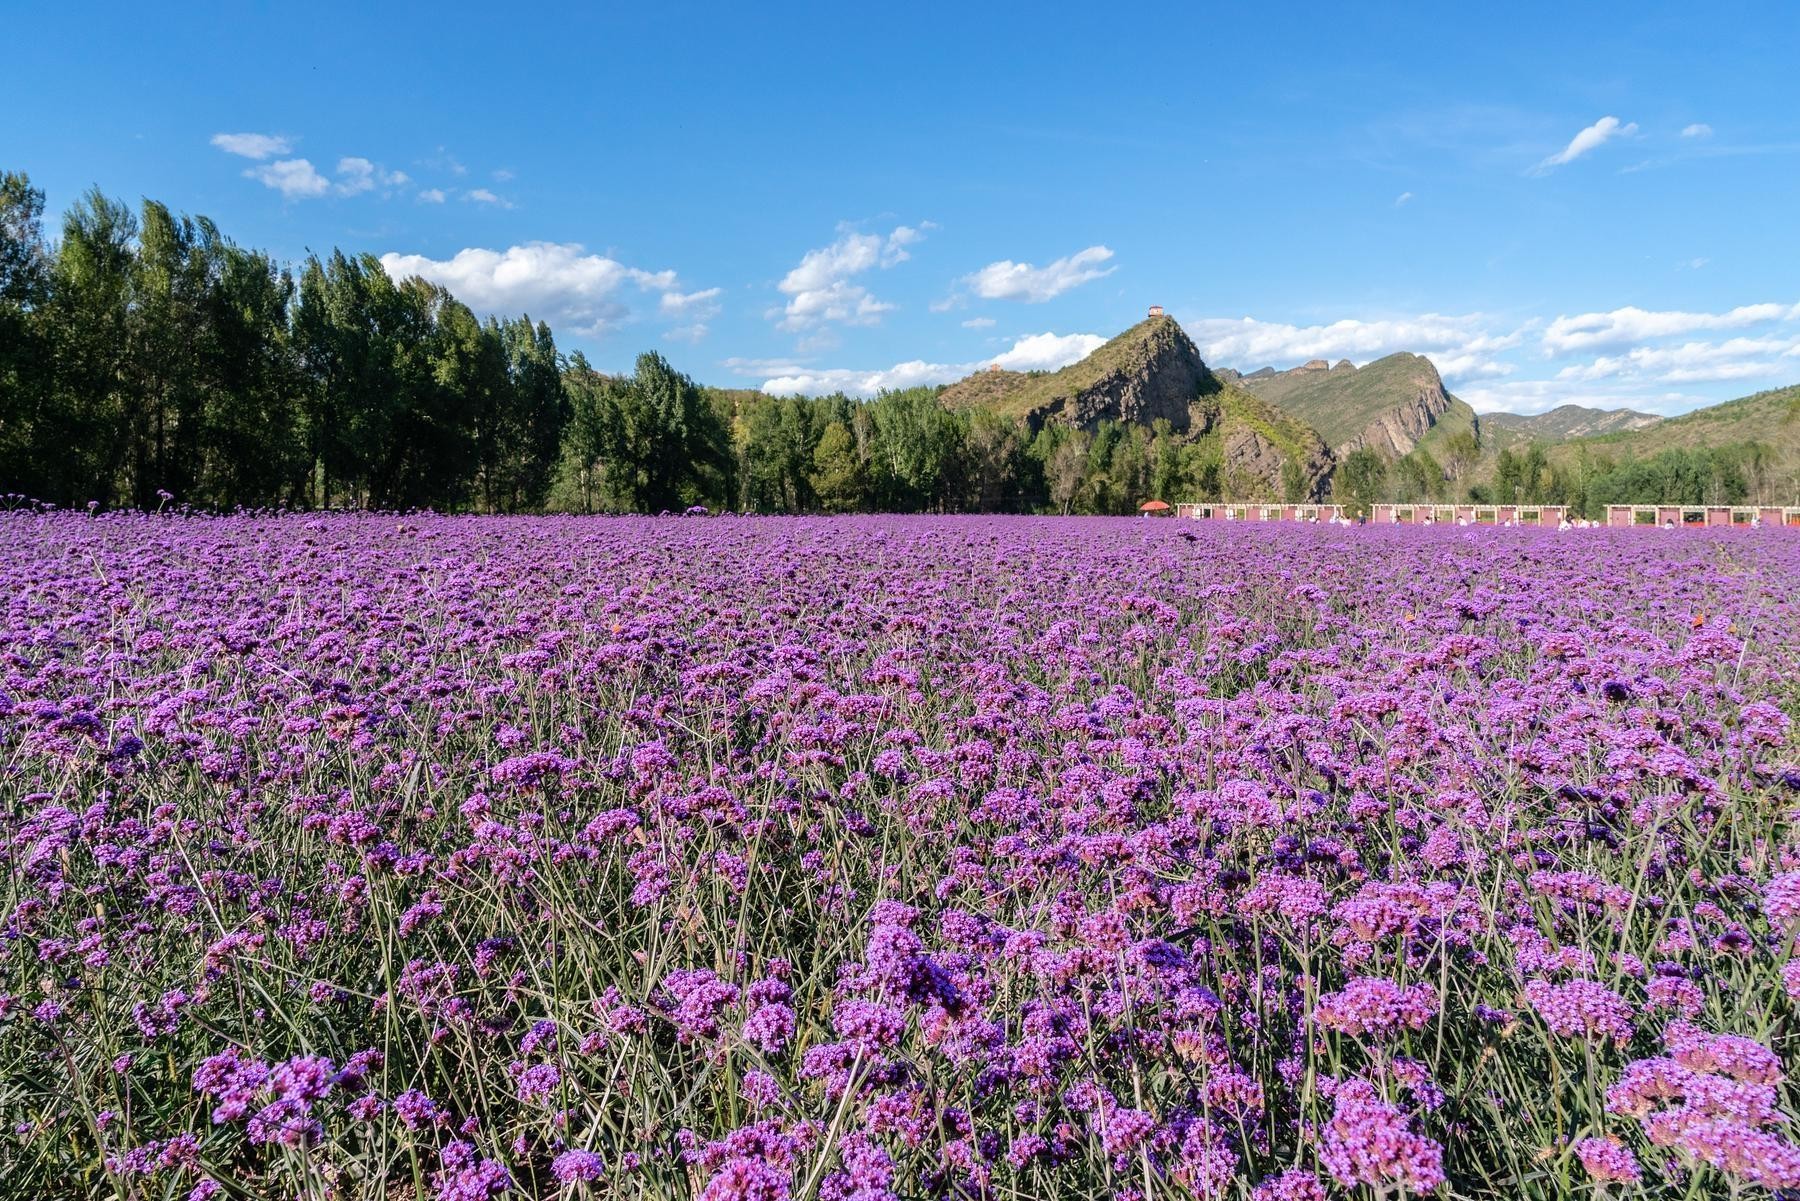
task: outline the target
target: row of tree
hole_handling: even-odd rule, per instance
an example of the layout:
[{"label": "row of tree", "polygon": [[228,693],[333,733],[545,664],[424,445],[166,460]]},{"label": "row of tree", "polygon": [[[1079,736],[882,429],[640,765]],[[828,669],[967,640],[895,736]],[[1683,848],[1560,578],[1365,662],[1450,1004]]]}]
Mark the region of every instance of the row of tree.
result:
[{"label": "row of tree", "polygon": [[1716,447],[1672,448],[1651,456],[1616,461],[1585,450],[1555,463],[1542,445],[1499,451],[1491,477],[1461,486],[1427,451],[1418,449],[1392,462],[1369,450],[1356,451],[1340,463],[1334,476],[1334,497],[1359,509],[1379,500],[1447,502],[1462,499],[1479,504],[1561,504],[1580,514],[1598,518],[1609,504],[1678,504],[1701,505],[1772,503],[1791,495],[1792,481],[1778,477],[1776,449],[1763,442],[1746,441]]},{"label": "row of tree", "polygon": [[550,507],[568,511],[661,511],[697,505],[753,512],[825,513],[919,511],[1129,513],[1148,495],[1220,497],[1222,484],[1219,448],[1178,438],[1166,421],[1151,427],[1107,421],[1091,432],[1051,424],[1036,433],[989,411],[948,411],[931,387],[886,392],[866,402],[838,394],[815,398],[770,396],[755,391],[700,388],[655,354],[641,356],[631,377],[597,374],[577,353],[564,376],[572,411]]},{"label": "row of tree", "polygon": [[13,491],[64,504],[155,506],[165,493],[204,507],[272,505],[477,506],[498,510],[535,509],[548,495],[568,413],[559,357],[549,328],[526,319],[482,321],[445,290],[418,278],[395,282],[373,257],[310,257],[295,276],[263,253],[236,246],[207,219],[180,217],[150,200],[137,212],[95,191],[69,209],[53,246],[42,233],[43,197],[23,175],[0,176],[0,483]]},{"label": "row of tree", "polygon": [[1565,463],[1549,463],[1541,447],[1534,447],[1515,455],[1502,450],[1491,490],[1493,498],[1565,504],[1594,516],[1610,504],[1755,504],[1792,503],[1796,483],[1791,473],[1781,471],[1782,456],[1767,442],[1748,440],[1713,447],[1671,448],[1650,456],[1616,462],[1584,451]]},{"label": "row of tree", "polygon": [[[549,327],[526,318],[482,320],[446,290],[419,278],[394,280],[373,256],[311,256],[295,271],[230,241],[208,219],[179,217],[152,200],[135,211],[95,190],[70,207],[53,241],[43,233],[44,196],[20,173],[0,173],[0,489],[59,504],[155,507],[169,497],[205,509],[272,506],[660,512],[698,505],[761,512],[952,511],[1133,512],[1142,499],[1305,499],[1312,485],[1292,463],[1278,486],[1236,475],[1216,437],[1179,438],[1168,425],[1104,423],[1091,432],[1050,423],[1036,433],[989,411],[947,411],[932,387],[885,393],[873,399],[772,397],[757,392],[702,388],[654,353],[640,357],[631,376],[605,376],[578,354],[560,355]],[[1421,448],[1395,462],[1366,449],[1341,460],[1330,483],[1333,498],[1358,508],[1383,499],[1557,502],[1592,512],[1612,500],[1724,504],[1756,491],[1767,447],[1671,452],[1642,462],[1551,465],[1541,448],[1502,453],[1492,483],[1467,484],[1481,449],[1466,430],[1442,442],[1442,464]]]}]

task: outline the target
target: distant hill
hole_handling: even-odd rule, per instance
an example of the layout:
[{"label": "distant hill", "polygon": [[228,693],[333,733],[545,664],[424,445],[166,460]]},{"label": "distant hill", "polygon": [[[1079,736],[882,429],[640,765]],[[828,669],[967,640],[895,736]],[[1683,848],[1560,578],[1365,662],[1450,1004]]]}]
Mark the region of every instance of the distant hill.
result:
[{"label": "distant hill", "polygon": [[1285,372],[1261,371],[1241,377],[1242,386],[1317,429],[1338,459],[1366,446],[1395,458],[1410,452],[1429,431],[1447,417],[1474,427],[1474,412],[1448,394],[1434,365],[1425,357],[1401,351],[1357,368],[1345,360],[1331,366],[1319,359]]},{"label": "distant hill", "polygon": [[1582,453],[1618,460],[1647,458],[1667,450],[1717,448],[1758,442],[1768,448],[1778,463],[1800,466],[1800,385],[1760,393],[1653,422],[1642,427],[1573,438],[1550,448],[1549,455],[1553,462]]},{"label": "distant hill", "polygon": [[[1596,484],[1607,501],[1640,500],[1704,485],[1693,482],[1715,469],[1703,463],[1671,463],[1658,470],[1649,462],[1669,451],[1721,451],[1727,472],[1736,472],[1750,489],[1750,499],[1763,503],[1794,503],[1800,496],[1800,385],[1713,405],[1678,417],[1660,418],[1627,410],[1596,410],[1570,405],[1533,418],[1501,413],[1481,415],[1482,451],[1479,462],[1459,479],[1467,487],[1487,486],[1498,478],[1501,454],[1523,455],[1529,447],[1541,447],[1546,463],[1568,480]],[[1643,472],[1628,471],[1634,465],[1646,468]],[[1582,433],[1597,426],[1601,432]]]},{"label": "distant hill", "polygon": [[1573,439],[1645,429],[1662,421],[1661,417],[1628,409],[1598,409],[1568,403],[1541,414],[1487,413],[1480,417],[1484,440],[1498,450],[1533,443],[1557,443]]}]

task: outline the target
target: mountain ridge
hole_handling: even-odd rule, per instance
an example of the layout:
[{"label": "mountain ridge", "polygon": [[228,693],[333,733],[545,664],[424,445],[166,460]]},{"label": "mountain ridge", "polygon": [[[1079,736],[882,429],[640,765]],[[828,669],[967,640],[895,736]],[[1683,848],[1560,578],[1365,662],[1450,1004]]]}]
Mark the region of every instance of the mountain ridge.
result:
[{"label": "mountain ridge", "polygon": [[1691,451],[1737,445],[1760,444],[1768,448],[1772,466],[1800,473],[1800,384],[1767,390],[1655,421],[1636,428],[1616,430],[1566,440],[1547,448],[1551,462],[1568,461],[1582,454],[1627,460],[1642,459],[1670,451]]},{"label": "mountain ridge", "polygon": [[1575,404],[1564,404],[1540,414],[1519,414],[1503,411],[1481,414],[1483,427],[1498,448],[1534,442],[1554,443],[1607,434],[1648,428],[1665,419],[1660,416],[1629,409],[1601,409]]},{"label": "mountain ridge", "polygon": [[1339,460],[1364,447],[1396,459],[1412,451],[1429,430],[1458,404],[1445,388],[1435,366],[1426,357],[1401,351],[1357,367],[1343,359],[1333,366],[1318,358],[1292,370],[1243,377],[1244,386],[1307,422],[1321,433]]}]

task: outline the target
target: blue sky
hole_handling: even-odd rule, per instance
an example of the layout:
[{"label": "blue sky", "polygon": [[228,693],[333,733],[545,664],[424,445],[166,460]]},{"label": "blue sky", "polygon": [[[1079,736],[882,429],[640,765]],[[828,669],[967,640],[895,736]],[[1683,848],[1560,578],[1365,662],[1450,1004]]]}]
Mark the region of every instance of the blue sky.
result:
[{"label": "blue sky", "polygon": [[287,6],[64,6],[54,25],[7,49],[11,101],[0,121],[0,164],[28,171],[57,213],[88,186],[213,217],[233,239],[292,261],[335,247],[384,255],[390,269],[438,278],[478,309],[542,317],[605,370],[654,347],[704,383],[812,391],[946,381],[984,363],[1057,367],[1161,304],[1188,327],[1211,363],[1244,368],[1419,350],[1478,408],[1537,411],[1568,401],[1672,412],[1800,379],[1800,107],[1794,86],[1800,7],[1792,4],[1320,5],[545,5],[291,5]]}]

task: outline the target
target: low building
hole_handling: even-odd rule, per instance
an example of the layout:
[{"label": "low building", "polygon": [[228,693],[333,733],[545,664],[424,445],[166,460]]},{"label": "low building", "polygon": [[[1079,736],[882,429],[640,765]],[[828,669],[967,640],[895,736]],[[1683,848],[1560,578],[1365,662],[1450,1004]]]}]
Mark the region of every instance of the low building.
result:
[{"label": "low building", "polygon": [[1222,520],[1227,521],[1324,523],[1345,517],[1343,506],[1332,504],[1305,504],[1262,502],[1221,502],[1183,502],[1175,507],[1177,517],[1201,520]]},{"label": "low building", "polygon": [[1372,506],[1372,519],[1375,524],[1455,524],[1513,526],[1559,526],[1568,515],[1566,506],[1548,505],[1445,505],[1429,503],[1385,503]]},{"label": "low building", "polygon": [[1606,526],[1613,527],[1749,528],[1776,526],[1800,527],[1800,506],[1692,505],[1607,505]]},{"label": "low building", "polygon": [[[1754,528],[1785,527],[1800,529],[1800,506],[1734,506],[1608,505],[1604,524],[1610,527]],[[1562,505],[1487,505],[1420,503],[1381,503],[1371,506],[1370,523],[1377,525],[1444,525],[1558,527],[1575,517]],[[1346,519],[1344,505],[1220,501],[1180,503],[1174,506],[1175,516],[1186,519],[1258,522],[1327,522]]]}]

